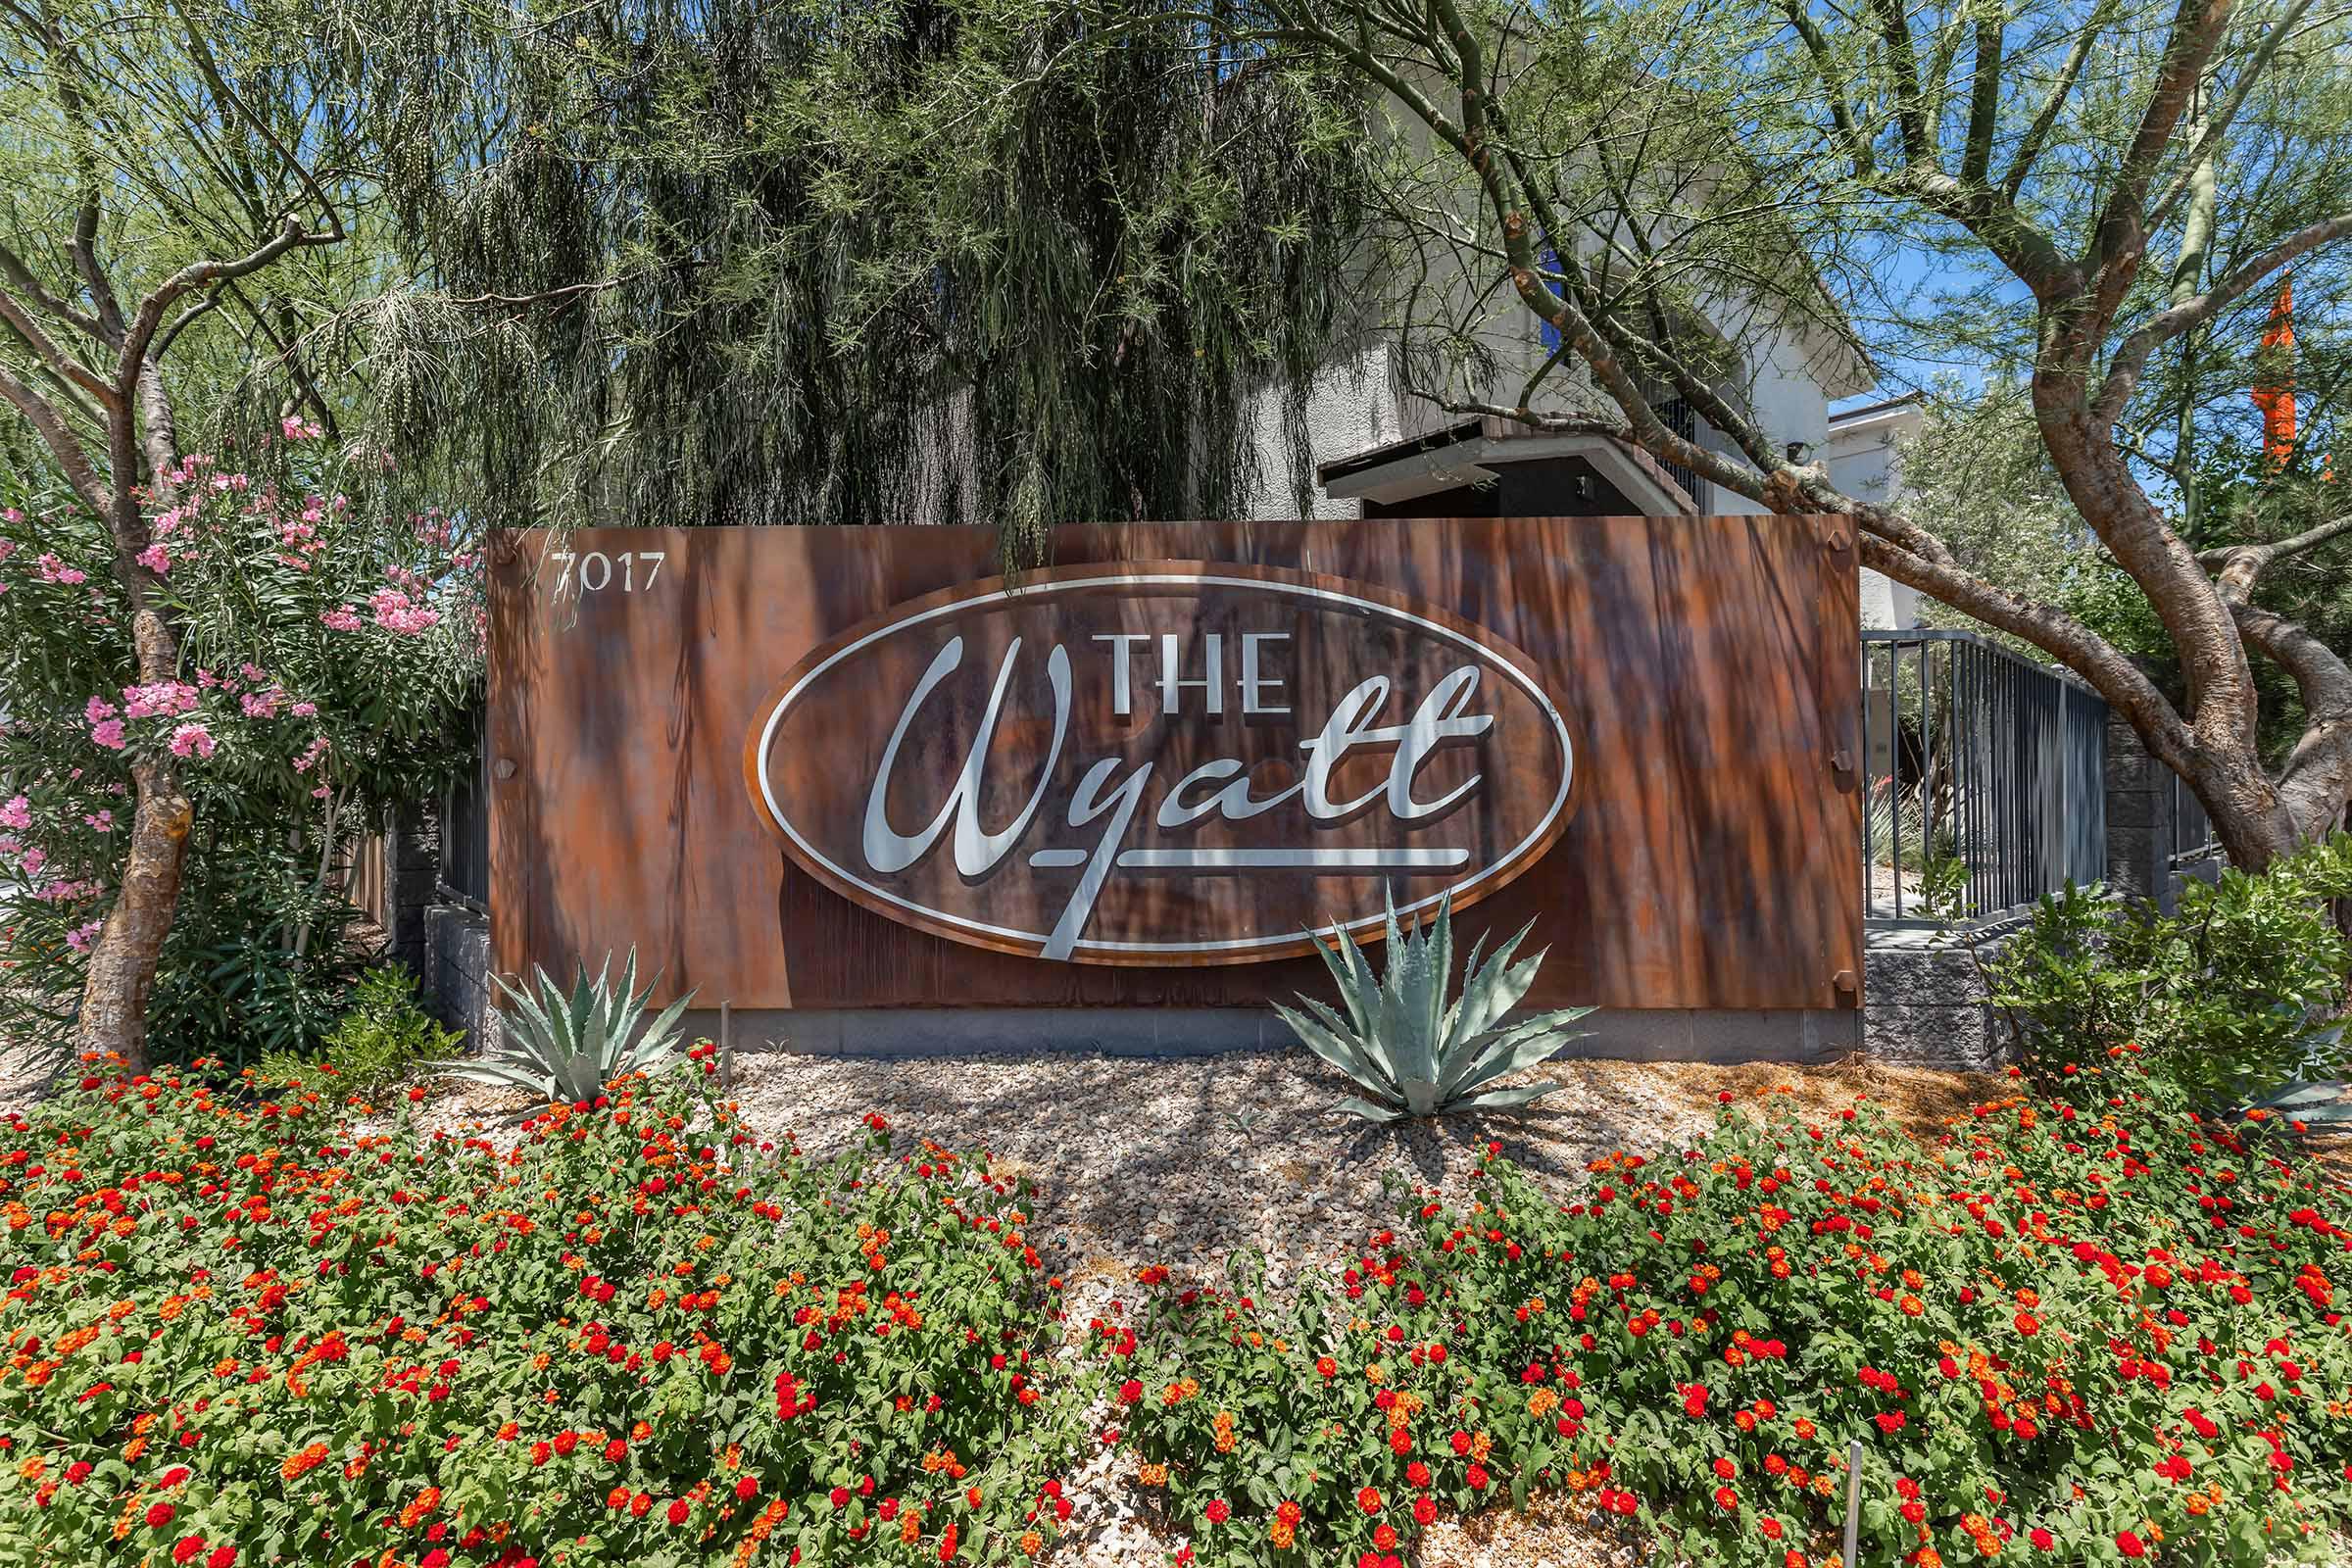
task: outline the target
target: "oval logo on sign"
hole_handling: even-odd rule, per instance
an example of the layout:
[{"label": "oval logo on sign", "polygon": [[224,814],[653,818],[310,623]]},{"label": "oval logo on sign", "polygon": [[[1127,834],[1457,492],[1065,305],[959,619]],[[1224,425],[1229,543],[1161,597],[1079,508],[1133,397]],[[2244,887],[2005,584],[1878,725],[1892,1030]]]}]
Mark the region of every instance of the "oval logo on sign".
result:
[{"label": "oval logo on sign", "polygon": [[1566,826],[1573,767],[1571,736],[1525,655],[1454,614],[1373,586],[1295,571],[1190,561],[1075,567],[986,581],[909,602],[820,646],[784,677],[752,725],[745,767],[755,805],[797,863],[840,893],[892,918],[964,943],[1055,960],[1133,964],[1240,963],[1306,951],[1314,931],[1377,937],[1388,893],[1401,911],[1431,909],[1449,892],[1457,907],[1490,894],[1531,865]]}]

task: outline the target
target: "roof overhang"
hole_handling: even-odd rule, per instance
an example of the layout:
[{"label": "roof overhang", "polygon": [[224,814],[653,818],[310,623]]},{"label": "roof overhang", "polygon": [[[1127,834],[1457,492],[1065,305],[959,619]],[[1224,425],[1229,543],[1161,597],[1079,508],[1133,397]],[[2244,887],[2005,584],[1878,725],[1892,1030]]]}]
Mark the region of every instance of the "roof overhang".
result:
[{"label": "roof overhang", "polygon": [[1494,421],[1478,418],[1418,438],[1390,444],[1318,466],[1317,477],[1326,495],[1335,499],[1362,499],[1388,506],[1465,485],[1493,481],[1510,464],[1560,458],[1582,459],[1646,515],[1687,515],[1696,511],[1696,503],[1648,452],[1605,435],[1591,433],[1503,433],[1491,427]]}]

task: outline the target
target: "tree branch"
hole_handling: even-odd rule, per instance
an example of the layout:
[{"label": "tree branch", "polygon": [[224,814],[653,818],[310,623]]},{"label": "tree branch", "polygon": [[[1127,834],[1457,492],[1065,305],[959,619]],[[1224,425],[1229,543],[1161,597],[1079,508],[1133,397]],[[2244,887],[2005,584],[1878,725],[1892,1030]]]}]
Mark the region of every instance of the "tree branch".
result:
[{"label": "tree branch", "polygon": [[105,333],[98,319],[49,293],[36,276],[18,255],[5,244],[0,244],[0,276],[31,303],[32,307],[57,319],[62,320],[90,337],[105,342]]},{"label": "tree branch", "polygon": [[1965,183],[1980,185],[1987,183],[1999,97],[2005,17],[2001,7],[1987,6],[1981,9],[1975,24],[1974,61],[1970,114],[1960,176]]},{"label": "tree branch", "polygon": [[2352,666],[2302,626],[2269,611],[2243,603],[2232,603],[2231,611],[2246,641],[2294,678],[2306,716],[2306,728],[2281,770],[2278,787],[2299,828],[2307,834],[2332,825],[2343,808],[2347,774],[2352,774]]},{"label": "tree branch", "polygon": [[1901,132],[1905,160],[1914,165],[1933,165],[1936,156],[1936,128],[1922,107],[1923,90],[1914,42],[1900,0],[1869,0],[1887,51],[1889,66],[1897,78],[1893,86],[1896,120]]},{"label": "tree branch", "polygon": [[2305,226],[2233,270],[2206,292],[2158,313],[2127,336],[2119,346],[2088,412],[2099,429],[2111,428],[2125,408],[2151,354],[2158,346],[2201,324],[2244,295],[2271,274],[2307,252],[2352,233],[2352,213]]},{"label": "tree branch", "polygon": [[2090,253],[2082,260],[2082,272],[2098,280],[2098,298],[2092,320],[2093,336],[2102,331],[2130,285],[2145,247],[2148,186],[2230,17],[2233,0],[2180,0],[2155,80],[2094,230]]},{"label": "tree branch", "polygon": [[2196,744],[2190,730],[2159,689],[2132,661],[2084,624],[2055,607],[2031,601],[1996,587],[1952,562],[1947,554],[1936,560],[1867,531],[1861,538],[1862,563],[1895,580],[1929,594],[1984,623],[2021,637],[2082,674],[2109,702],[2128,716],[2160,758],[2185,773]]},{"label": "tree branch", "polygon": [[2198,553],[2198,563],[2217,571],[2217,583],[2225,600],[2234,605],[2246,604],[2261,574],[2276,563],[2311,551],[2337,538],[2352,535],[2352,513],[2288,537],[2267,543],[2221,546]]},{"label": "tree branch", "polygon": [[2113,0],[2102,0],[2070,50],[2058,75],[2016,149],[2009,168],[2000,184],[2002,198],[2013,205],[2042,151],[2048,136],[2079,80],[2092,48],[2100,37],[2113,7]]},{"label": "tree branch", "polygon": [[122,401],[111,384],[53,340],[35,317],[9,291],[0,287],[0,321],[10,326],[53,372],[92,395],[110,412],[122,407]]},{"label": "tree branch", "polygon": [[2293,0],[2286,14],[2278,22],[2234,79],[2230,93],[2200,126],[2187,147],[2183,168],[2151,205],[2146,221],[2150,230],[2162,225],[2174,205],[2187,192],[2191,176],[2200,160],[2208,156],[2227,130],[2276,55],[2309,8],[2313,0]]},{"label": "tree branch", "polygon": [[193,264],[172,274],[142,300],[122,341],[116,375],[117,387],[126,399],[134,393],[143,367],[151,363],[150,346],[166,310],[187,293],[216,283],[248,275],[298,246],[335,244],[341,235],[309,231],[290,214],[271,237],[245,256],[227,261],[210,260]]},{"label": "tree branch", "polygon": [[103,518],[111,506],[110,491],[100,479],[84,448],[56,410],[41,394],[15,377],[5,367],[0,367],[0,397],[18,409],[41,438],[72,488]]},{"label": "tree branch", "polygon": [[1856,178],[1867,179],[1873,171],[1875,159],[1868,137],[1860,132],[1850,107],[1845,83],[1836,66],[1829,39],[1799,0],[1783,0],[1783,12],[1808,51],[1830,110],[1833,123],[1853,161]]},{"label": "tree branch", "polygon": [[176,338],[189,324],[220,306],[221,295],[217,289],[207,294],[206,298],[173,319],[158,333],[150,358],[158,362],[164,358]]}]

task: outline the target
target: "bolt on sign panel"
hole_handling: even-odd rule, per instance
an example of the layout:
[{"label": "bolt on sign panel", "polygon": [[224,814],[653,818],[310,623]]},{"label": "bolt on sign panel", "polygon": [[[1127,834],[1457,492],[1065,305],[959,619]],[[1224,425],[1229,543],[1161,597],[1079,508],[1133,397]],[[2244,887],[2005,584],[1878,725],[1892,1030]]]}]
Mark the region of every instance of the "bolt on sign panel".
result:
[{"label": "bolt on sign panel", "polygon": [[1855,724],[1855,562],[1844,535],[1811,518],[1409,520],[1095,526],[1055,530],[1050,567],[1002,575],[991,531],[960,528],[622,529],[501,535],[491,592],[492,923],[499,969],[560,969],[634,945],[667,991],[750,1006],[1253,1004],[1321,983],[1309,932],[1377,940],[1386,902],[1424,914],[1448,898],[1472,930],[1535,922],[1551,957],[1529,1004],[1658,1007],[1852,1007],[1836,976],[1861,968],[1859,798],[1837,764]]}]

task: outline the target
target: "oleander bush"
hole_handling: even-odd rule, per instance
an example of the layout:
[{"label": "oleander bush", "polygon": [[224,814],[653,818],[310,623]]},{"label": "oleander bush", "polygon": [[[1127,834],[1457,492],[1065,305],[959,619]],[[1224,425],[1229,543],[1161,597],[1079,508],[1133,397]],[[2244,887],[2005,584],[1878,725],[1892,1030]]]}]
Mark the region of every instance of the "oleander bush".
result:
[{"label": "oleander bush", "polygon": [[1864,1440],[1860,1561],[1924,1568],[1987,1560],[2230,1565],[2331,1558],[2330,1531],[2352,1510],[2352,1359],[2334,1275],[2348,1271],[2344,1200],[2273,1122],[2203,1120],[2119,1050],[2120,1070],[2065,1076],[2059,1097],[2016,1093],[1931,1138],[1910,1135],[1866,1102],[1823,1124],[1780,1108],[1725,1105],[1713,1133],[1679,1154],[1600,1160],[1582,1200],[1562,1206],[1507,1161],[1489,1157],[1466,1208],[1407,1196],[1397,1228],[1377,1234],[1336,1284],[1303,1290],[1294,1312],[1254,1306],[1246,1264],[1232,1292],[1175,1289],[1156,1268],[1136,1324],[1102,1335],[1133,1470],[1212,1565],[1394,1564],[1432,1518],[1545,1492],[1669,1537],[1662,1559],[1801,1568],[1834,1560],[1844,1514],[1849,1441]]},{"label": "oleander bush", "polygon": [[347,1006],[363,962],[338,868],[392,808],[431,798],[467,756],[458,736],[480,681],[483,618],[477,528],[443,515],[384,515],[339,491],[344,460],[311,423],[288,417],[269,439],[182,458],[172,476],[180,500],[147,516],[153,542],[141,555],[174,629],[181,664],[172,679],[142,681],[108,527],[36,469],[0,464],[0,1033],[68,1052],[89,957],[125,872],[139,763],[169,765],[191,806],[182,886],[146,1012],[155,1054],[182,1060],[212,1054],[241,1068],[271,1053],[313,1054]]},{"label": "oleander bush", "polygon": [[1023,1561],[1056,1531],[1062,1472],[1085,1435],[1082,1385],[1049,1374],[1045,1353],[1059,1342],[1055,1290],[1025,1237],[1024,1194],[979,1159],[927,1147],[900,1155],[878,1116],[863,1147],[826,1163],[758,1142],[687,1071],[538,1116],[508,1146],[421,1133],[405,1117],[368,1133],[318,1091],[276,1096],[173,1070],[135,1080],[95,1071],[0,1134],[0,1222],[7,1236],[7,1294],[0,1301],[0,1560],[71,1563],[500,1565]]}]

